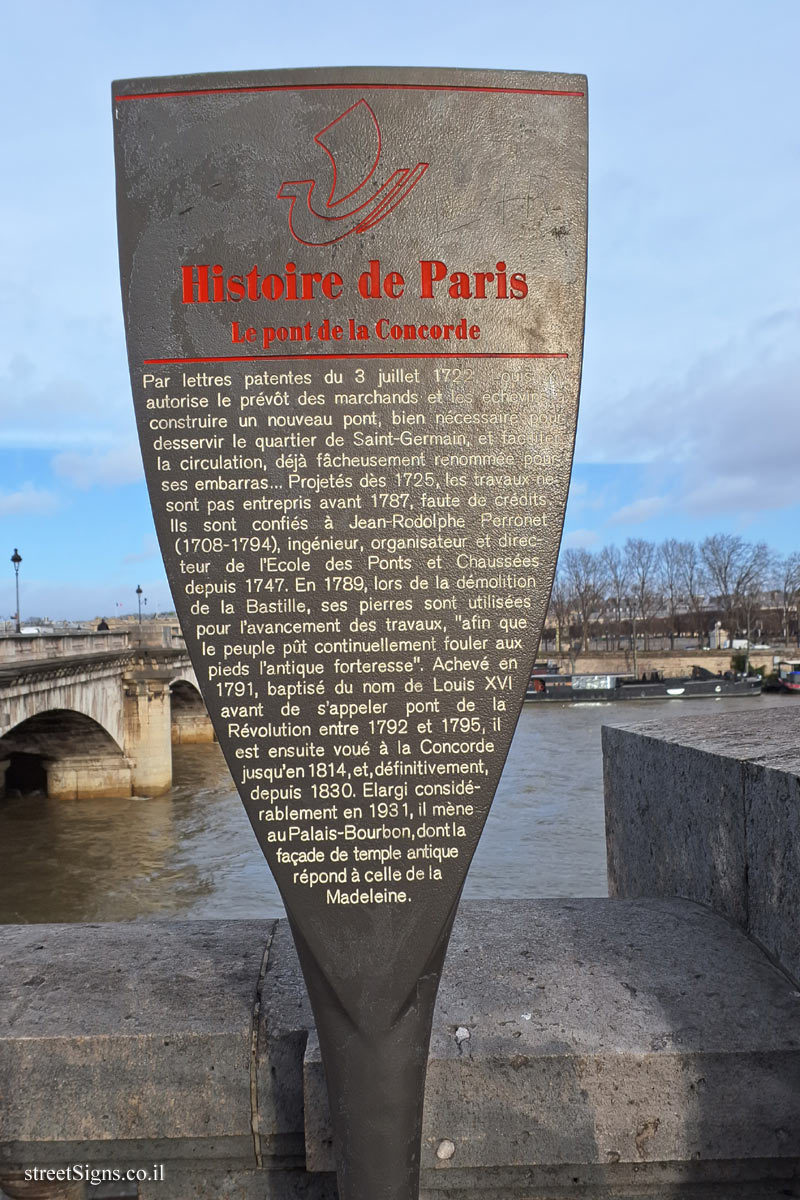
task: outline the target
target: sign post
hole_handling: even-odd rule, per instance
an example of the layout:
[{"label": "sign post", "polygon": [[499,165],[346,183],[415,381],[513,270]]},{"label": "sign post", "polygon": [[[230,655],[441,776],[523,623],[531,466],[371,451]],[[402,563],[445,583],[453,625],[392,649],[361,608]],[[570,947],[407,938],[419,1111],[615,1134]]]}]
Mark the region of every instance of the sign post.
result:
[{"label": "sign post", "polygon": [[533,663],[555,568],[570,472],[580,376],[584,302],[586,205],[586,90],[584,77],[514,72],[357,68],[131,80],[114,84],[120,261],[132,389],[154,517],[177,611],[211,718],[257,838],[281,890],[315,1013],[329,1090],[342,1200],[412,1200],[417,1196],[423,1092],[433,1006],[456,907],[507,753]]}]

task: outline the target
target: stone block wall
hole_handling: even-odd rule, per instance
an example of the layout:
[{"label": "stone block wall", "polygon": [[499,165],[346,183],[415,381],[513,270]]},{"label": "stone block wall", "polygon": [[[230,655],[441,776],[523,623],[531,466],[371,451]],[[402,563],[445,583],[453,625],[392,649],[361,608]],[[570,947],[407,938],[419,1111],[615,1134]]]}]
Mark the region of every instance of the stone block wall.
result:
[{"label": "stone block wall", "polygon": [[761,710],[748,706],[746,710],[666,721],[653,720],[625,727],[603,728],[609,890],[614,897],[684,897],[705,905],[738,925],[759,943],[794,980],[800,979],[800,706],[788,695],[784,707]]},{"label": "stone block wall", "polygon": [[[422,1200],[644,1200],[792,1196],[800,1170],[800,1006],[795,988],[750,939],[727,920],[687,900],[589,900],[465,902],[457,919],[434,1020],[424,1114]],[[5,927],[0,945],[0,1179],[33,1165],[81,1163],[145,1168],[164,1163],[164,1181],[139,1183],[139,1200],[332,1200],[335,1190],[324,1075],[309,1008],[286,921]]]}]

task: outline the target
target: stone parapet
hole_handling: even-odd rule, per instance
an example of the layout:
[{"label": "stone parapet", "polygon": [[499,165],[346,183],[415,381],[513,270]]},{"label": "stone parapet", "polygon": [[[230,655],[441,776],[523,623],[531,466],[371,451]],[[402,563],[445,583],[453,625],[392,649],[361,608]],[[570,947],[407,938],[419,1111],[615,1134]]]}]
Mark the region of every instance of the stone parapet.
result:
[{"label": "stone parapet", "polygon": [[683,897],[703,904],[741,927],[765,949],[794,980],[800,980],[800,858],[800,706],[788,695],[785,707],[667,720],[603,729],[607,840],[610,895],[620,897]]},{"label": "stone parapet", "polygon": [[100,653],[120,652],[129,649],[130,639],[127,631],[114,631],[100,632],[92,631],[61,633],[47,632],[35,635],[17,634],[0,637],[0,664],[10,664]]},{"label": "stone parapet", "polygon": [[[800,1173],[800,998],[793,984],[746,935],[723,917],[684,899],[465,902],[457,919],[434,1020],[423,1129],[422,1197],[633,1200],[646,1197],[758,1199],[795,1193]],[[140,1200],[334,1200],[327,1102],[313,1023],[286,921],[4,927],[0,944],[0,1177],[32,1165],[83,1163],[146,1167],[164,1162],[164,1182],[139,1184]]]}]

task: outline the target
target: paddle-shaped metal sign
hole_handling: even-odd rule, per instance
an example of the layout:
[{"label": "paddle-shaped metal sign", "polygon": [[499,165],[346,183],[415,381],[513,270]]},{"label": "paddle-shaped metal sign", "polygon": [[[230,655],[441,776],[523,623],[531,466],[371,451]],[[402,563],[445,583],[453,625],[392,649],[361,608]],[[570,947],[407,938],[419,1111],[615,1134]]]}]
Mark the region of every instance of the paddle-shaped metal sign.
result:
[{"label": "paddle-shaped metal sign", "polygon": [[509,747],[539,639],[557,555],[571,464],[579,385],[584,303],[586,203],[586,97],[583,77],[522,73],[358,68],[134,80],[114,84],[121,273],[132,387],[153,511],[178,616],[226,759],[286,906],[315,1012],[329,1088],[343,1200],[410,1200],[417,1195],[423,1087],[433,1006],[454,913]]}]

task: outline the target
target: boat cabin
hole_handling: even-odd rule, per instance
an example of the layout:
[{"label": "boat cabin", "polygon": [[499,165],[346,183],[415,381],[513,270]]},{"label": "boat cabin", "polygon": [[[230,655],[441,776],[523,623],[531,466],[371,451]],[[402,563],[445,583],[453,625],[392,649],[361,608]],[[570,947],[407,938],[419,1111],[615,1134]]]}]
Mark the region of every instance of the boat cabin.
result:
[{"label": "boat cabin", "polygon": [[800,659],[793,660],[784,660],[779,663],[777,672],[779,683],[784,690],[800,693]]}]

